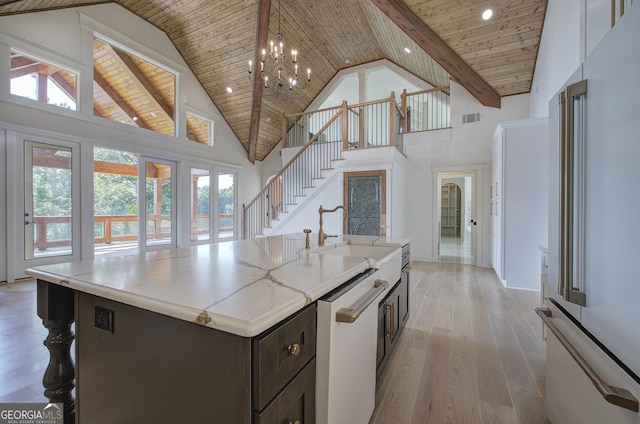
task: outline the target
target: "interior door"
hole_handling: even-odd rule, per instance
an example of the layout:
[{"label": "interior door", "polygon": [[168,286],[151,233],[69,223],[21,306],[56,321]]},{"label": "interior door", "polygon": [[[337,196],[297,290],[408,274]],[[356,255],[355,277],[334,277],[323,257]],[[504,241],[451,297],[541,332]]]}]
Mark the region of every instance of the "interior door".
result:
[{"label": "interior door", "polygon": [[153,159],[140,156],[138,169],[139,189],[139,218],[140,222],[139,229],[140,251],[143,253],[147,251],[176,247],[177,243],[176,230],[176,188],[176,166],[175,162],[157,159]]},{"label": "interior door", "polygon": [[23,194],[23,206],[22,223],[24,231],[21,241],[22,261],[18,260],[18,275],[28,267],[64,261],[78,260],[80,256],[80,223],[78,210],[80,193],[79,174],[79,157],[78,146],[74,144],[63,145],[29,141],[24,141]]},{"label": "interior door", "polygon": [[382,171],[374,171],[347,173],[344,174],[344,205],[347,207],[348,215],[345,225],[344,234],[361,235],[386,236],[386,171]]}]

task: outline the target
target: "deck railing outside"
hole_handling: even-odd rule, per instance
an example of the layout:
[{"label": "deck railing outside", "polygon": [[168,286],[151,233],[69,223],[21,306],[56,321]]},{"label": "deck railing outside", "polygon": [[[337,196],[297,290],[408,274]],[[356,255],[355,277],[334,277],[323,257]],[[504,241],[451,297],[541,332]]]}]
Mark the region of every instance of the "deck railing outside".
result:
[{"label": "deck railing outside", "polygon": [[[138,241],[138,215],[102,215],[94,217],[94,243],[98,244],[102,243],[107,244],[117,242]],[[43,251],[50,248],[71,246],[71,216],[39,216],[33,218],[34,232],[34,248]],[[171,216],[162,215],[160,216],[148,215],[147,220],[148,227],[146,236],[148,240],[165,238],[171,236]],[[219,226],[218,232],[221,237],[233,230],[233,227]],[[232,218],[234,214],[218,214],[218,222],[222,223],[225,218]],[[208,214],[197,216],[208,221]],[[197,234],[202,234],[204,230],[196,229]],[[53,225],[59,227],[54,229]]]}]

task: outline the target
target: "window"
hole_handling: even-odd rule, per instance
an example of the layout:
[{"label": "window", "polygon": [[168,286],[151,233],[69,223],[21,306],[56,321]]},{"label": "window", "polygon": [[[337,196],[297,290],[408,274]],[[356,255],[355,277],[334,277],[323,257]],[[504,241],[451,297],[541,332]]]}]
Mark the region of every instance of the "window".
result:
[{"label": "window", "polygon": [[174,119],[176,78],[175,74],[143,58],[99,38],[94,38],[94,96],[94,115],[129,125],[147,129],[171,136],[175,135],[175,123]]},{"label": "window", "polygon": [[209,120],[197,116],[187,112],[186,117],[187,132],[186,132],[188,140],[199,143],[212,146],[213,144],[213,123]]},{"label": "window", "polygon": [[13,49],[11,49],[11,68],[10,93],[14,95],[72,110],[77,110],[77,89],[78,73],[61,67],[52,63],[36,58]]},{"label": "window", "polygon": [[235,238],[235,174],[221,170],[218,174],[218,235],[219,239]]},{"label": "window", "polygon": [[211,190],[210,177],[210,171],[196,168],[192,168],[191,171],[191,233],[190,237],[191,241],[196,241],[211,240],[210,194]]}]

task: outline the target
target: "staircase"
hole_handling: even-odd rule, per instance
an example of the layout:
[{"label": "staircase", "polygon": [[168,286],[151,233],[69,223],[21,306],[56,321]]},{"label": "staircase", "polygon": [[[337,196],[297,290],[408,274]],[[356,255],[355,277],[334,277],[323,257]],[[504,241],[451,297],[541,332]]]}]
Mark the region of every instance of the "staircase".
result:
[{"label": "staircase", "polygon": [[341,120],[342,112],[337,112],[299,151],[267,184],[262,190],[250,203],[243,207],[244,217],[244,238],[260,237],[272,234],[292,213],[306,201],[329,180],[331,176],[336,174],[334,165],[335,161],[342,160],[343,140],[333,140],[328,135],[336,133],[335,126],[342,126]]},{"label": "staircase", "polygon": [[345,102],[338,107],[284,116],[283,129],[283,147],[301,148],[276,175],[270,179],[266,185],[251,202],[243,206],[243,238],[262,237],[276,233],[298,211],[341,173],[336,170],[336,163],[343,160],[343,150],[394,146],[402,151],[402,134],[408,131],[421,131],[438,128],[449,127],[449,87],[441,87],[411,94],[403,93],[401,106],[397,103],[393,91],[389,98],[350,106]]}]

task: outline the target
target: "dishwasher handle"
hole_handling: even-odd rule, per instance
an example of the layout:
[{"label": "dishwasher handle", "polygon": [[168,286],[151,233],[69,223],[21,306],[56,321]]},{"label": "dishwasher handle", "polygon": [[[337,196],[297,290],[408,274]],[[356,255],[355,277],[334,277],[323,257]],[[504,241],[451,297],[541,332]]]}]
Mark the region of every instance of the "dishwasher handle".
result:
[{"label": "dishwasher handle", "polygon": [[336,321],[339,322],[351,323],[355,322],[365,309],[376,299],[378,295],[389,287],[388,281],[377,279],[371,289],[357,301],[357,303],[350,308],[341,308],[336,313]]}]

